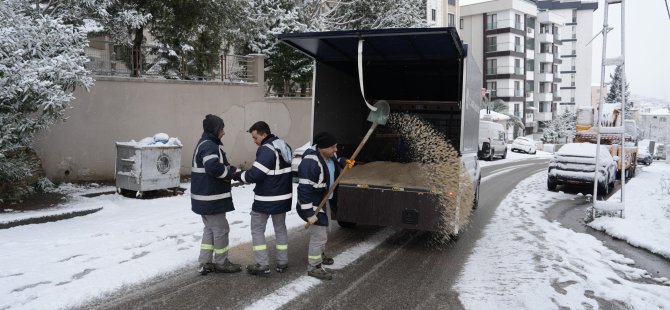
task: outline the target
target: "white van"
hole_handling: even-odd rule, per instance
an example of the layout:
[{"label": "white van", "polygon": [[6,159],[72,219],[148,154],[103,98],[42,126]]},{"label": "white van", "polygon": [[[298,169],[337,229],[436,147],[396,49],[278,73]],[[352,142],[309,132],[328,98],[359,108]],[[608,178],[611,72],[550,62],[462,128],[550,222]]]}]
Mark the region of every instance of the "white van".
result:
[{"label": "white van", "polygon": [[487,160],[488,161],[492,160],[495,156],[499,156],[504,159],[507,153],[506,134],[503,125],[495,122],[480,120],[479,127],[479,143],[478,158]]}]

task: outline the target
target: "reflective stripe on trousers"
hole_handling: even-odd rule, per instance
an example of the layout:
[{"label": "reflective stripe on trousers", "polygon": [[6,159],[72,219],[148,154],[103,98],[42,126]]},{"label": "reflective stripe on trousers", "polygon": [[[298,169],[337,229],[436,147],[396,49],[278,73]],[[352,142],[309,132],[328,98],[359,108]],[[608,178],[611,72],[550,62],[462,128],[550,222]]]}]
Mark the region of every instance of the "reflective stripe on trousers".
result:
[{"label": "reflective stripe on trousers", "polygon": [[228,238],[229,230],[229,225],[224,212],[220,214],[210,215],[201,215],[204,225],[203,234],[200,253],[198,261],[201,263],[208,263],[212,262],[219,264],[223,264],[227,258],[228,254],[228,248],[229,242]]},{"label": "reflective stripe on trousers", "polygon": [[271,216],[275,234],[277,254],[276,254],[277,264],[288,264],[288,235],[286,225],[285,223],[286,213],[283,213],[271,215],[258,212],[252,211],[250,212],[251,220],[251,228],[254,259],[259,264],[265,266],[269,266],[269,259],[265,234],[268,218]]}]

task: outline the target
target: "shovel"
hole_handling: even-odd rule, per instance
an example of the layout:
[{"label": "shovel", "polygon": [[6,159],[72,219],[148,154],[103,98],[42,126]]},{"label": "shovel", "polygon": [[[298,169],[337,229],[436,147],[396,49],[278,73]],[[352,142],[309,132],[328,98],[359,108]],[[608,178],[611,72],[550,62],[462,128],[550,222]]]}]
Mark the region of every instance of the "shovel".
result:
[{"label": "shovel", "polygon": [[[353,162],[362,149],[365,144],[378,125],[385,125],[388,120],[390,112],[390,108],[387,102],[383,100],[381,100],[374,104],[375,110],[371,111],[366,120],[372,122],[372,125],[360,143],[350,159]],[[338,177],[330,187],[327,194],[323,198],[321,202],[315,211],[316,216],[327,202],[329,196],[332,194],[344,175],[352,166],[348,164],[340,173]],[[308,221],[305,226],[306,230],[311,225]]]}]

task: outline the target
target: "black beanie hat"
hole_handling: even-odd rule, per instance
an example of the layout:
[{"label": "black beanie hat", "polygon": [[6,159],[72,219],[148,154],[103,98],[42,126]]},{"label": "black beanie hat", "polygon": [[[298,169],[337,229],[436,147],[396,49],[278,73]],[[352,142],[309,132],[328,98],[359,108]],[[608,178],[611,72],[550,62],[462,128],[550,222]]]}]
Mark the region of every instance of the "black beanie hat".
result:
[{"label": "black beanie hat", "polygon": [[314,138],[314,143],[318,146],[316,147],[321,148],[321,149],[330,147],[336,144],[337,144],[336,138],[331,134],[327,132],[319,132]]},{"label": "black beanie hat", "polygon": [[224,127],[224,120],[219,117],[215,115],[209,114],[208,114],[203,121],[203,130],[208,133],[213,133],[211,134],[217,135],[221,129],[222,128]]}]

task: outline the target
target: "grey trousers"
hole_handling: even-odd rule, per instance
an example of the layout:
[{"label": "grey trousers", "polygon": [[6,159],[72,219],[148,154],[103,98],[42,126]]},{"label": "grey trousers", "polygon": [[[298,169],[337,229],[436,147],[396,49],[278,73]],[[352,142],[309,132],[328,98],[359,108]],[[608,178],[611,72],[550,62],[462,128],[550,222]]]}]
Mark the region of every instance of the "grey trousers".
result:
[{"label": "grey trousers", "polygon": [[219,214],[211,215],[202,215],[202,219],[205,226],[203,232],[200,253],[198,261],[202,264],[211,262],[214,255],[214,263],[221,264],[225,262],[228,256],[229,234],[230,228],[224,212]]},{"label": "grey trousers", "polygon": [[286,217],[286,213],[274,214],[272,215],[251,211],[251,224],[250,222],[252,238],[253,250],[255,262],[263,266],[269,266],[269,262],[268,249],[266,241],[265,234],[268,218],[271,217],[274,228],[275,236],[276,260],[278,265],[286,265],[288,262],[288,235],[285,221]]},{"label": "grey trousers", "polygon": [[[328,226],[310,225],[309,230],[310,238],[308,252],[308,270],[312,270],[317,266],[322,263],[322,255],[325,251],[325,247],[327,240]],[[326,209],[330,211],[330,203],[326,203]]]}]

